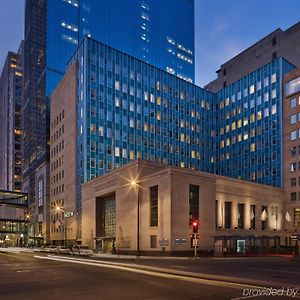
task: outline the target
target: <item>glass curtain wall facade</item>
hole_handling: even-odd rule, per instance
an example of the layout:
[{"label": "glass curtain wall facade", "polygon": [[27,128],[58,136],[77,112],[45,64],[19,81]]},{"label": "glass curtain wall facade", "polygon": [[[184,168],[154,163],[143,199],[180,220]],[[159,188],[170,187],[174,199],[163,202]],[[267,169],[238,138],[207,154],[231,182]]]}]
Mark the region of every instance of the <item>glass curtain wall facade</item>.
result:
[{"label": "glass curtain wall facade", "polygon": [[188,83],[150,65],[87,37],[82,43],[70,61],[77,60],[79,64],[78,77],[78,134],[78,185],[137,158],[141,158],[173,165],[275,186],[282,186],[282,76],[295,67],[280,57],[216,94],[210,92]]},{"label": "glass curtain wall facade", "polygon": [[[24,95],[22,103],[22,108],[24,115],[22,126],[24,131],[22,156],[24,164],[22,185],[24,190],[30,194],[30,207],[38,207],[38,195],[36,178],[41,167],[45,167],[46,173],[49,160],[50,130],[50,96],[66,71],[66,64],[82,39],[86,36],[95,38],[115,48],[124,51],[190,82],[194,81],[194,0],[166,0],[162,1],[150,0],[108,0],[26,0],[25,9],[24,64]],[[46,195],[49,195],[49,186],[45,185]],[[37,224],[37,216],[34,212],[34,219]]]},{"label": "glass curtain wall facade", "polygon": [[217,93],[217,110],[216,114],[217,122],[216,150],[217,154],[216,174],[222,175],[279,187],[283,186],[282,154],[283,156],[282,139],[282,79],[284,74],[294,69],[294,66],[284,59],[280,58],[274,60]]},{"label": "glass curtain wall facade", "polygon": [[78,66],[77,143],[77,165],[78,209],[81,210],[80,195],[80,187],[82,183],[101,175],[134,159],[141,158],[162,163],[205,171],[213,173],[213,163],[214,151],[207,151],[213,148],[213,137],[211,136],[213,113],[211,105],[214,95],[198,87],[142,61],[89,38],[85,38],[74,54],[70,63],[74,60],[78,61]]},{"label": "glass curtain wall facade", "polygon": [[49,96],[65,73],[66,63],[82,39],[86,36],[91,37],[113,47],[189,81],[194,82],[194,0],[166,0],[162,1],[150,0],[122,0],[57,0],[47,2],[47,58],[46,62],[47,68],[47,86],[46,94]]},{"label": "glass curtain wall facade", "polygon": [[210,104],[213,99],[213,94],[177,78],[157,68],[94,40],[86,38],[72,57],[79,62],[78,79],[78,149],[78,170],[84,182],[137,158],[141,158],[178,166],[213,172],[213,165],[210,160],[214,153],[206,150],[212,148],[212,139],[210,135],[210,120],[214,119]]},{"label": "glass curtain wall facade", "polygon": [[[0,141],[0,189],[12,191],[21,191],[21,181],[22,176],[21,167],[21,145],[22,139],[21,116],[22,86],[23,88],[23,70],[21,64],[21,55],[18,53],[9,52],[6,59],[1,75],[0,80]],[[21,46],[20,51],[22,51]]]}]

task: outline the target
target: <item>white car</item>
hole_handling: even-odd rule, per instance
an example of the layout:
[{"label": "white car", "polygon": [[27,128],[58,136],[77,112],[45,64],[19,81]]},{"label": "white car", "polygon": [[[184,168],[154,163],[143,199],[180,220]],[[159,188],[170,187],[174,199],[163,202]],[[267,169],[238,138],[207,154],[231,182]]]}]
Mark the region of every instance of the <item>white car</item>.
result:
[{"label": "white car", "polygon": [[57,254],[71,254],[71,252],[69,248],[65,246],[57,246],[55,250],[53,251]]},{"label": "white car", "polygon": [[72,248],[71,254],[75,255],[88,256],[92,256],[93,252],[92,250],[87,247],[89,246],[78,245],[74,245]]},{"label": "white car", "polygon": [[56,248],[58,247],[54,245],[49,245],[51,246],[46,246],[44,250],[44,252],[49,253],[54,253]]}]

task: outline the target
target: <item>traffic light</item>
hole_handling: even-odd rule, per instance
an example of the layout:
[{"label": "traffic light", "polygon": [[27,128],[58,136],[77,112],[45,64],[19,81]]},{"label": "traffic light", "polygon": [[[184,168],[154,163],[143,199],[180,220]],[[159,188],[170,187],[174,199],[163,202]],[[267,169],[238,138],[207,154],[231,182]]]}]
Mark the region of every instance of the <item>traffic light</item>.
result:
[{"label": "traffic light", "polygon": [[194,220],[192,223],[193,231],[193,233],[198,233],[199,221],[198,220]]}]

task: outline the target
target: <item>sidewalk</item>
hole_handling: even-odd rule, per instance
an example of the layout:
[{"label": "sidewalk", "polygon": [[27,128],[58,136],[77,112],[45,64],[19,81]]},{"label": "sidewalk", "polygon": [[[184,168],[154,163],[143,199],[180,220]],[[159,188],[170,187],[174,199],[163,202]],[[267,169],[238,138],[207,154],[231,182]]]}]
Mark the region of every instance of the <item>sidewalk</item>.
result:
[{"label": "sidewalk", "polygon": [[[192,257],[181,257],[163,256],[143,256],[129,255],[119,254],[121,255],[116,254],[102,253],[94,253],[92,257],[99,258],[118,259],[130,260],[143,259],[147,260],[148,259],[152,260],[153,259],[172,260],[193,260],[196,258]],[[197,259],[201,259],[200,257]]]}]

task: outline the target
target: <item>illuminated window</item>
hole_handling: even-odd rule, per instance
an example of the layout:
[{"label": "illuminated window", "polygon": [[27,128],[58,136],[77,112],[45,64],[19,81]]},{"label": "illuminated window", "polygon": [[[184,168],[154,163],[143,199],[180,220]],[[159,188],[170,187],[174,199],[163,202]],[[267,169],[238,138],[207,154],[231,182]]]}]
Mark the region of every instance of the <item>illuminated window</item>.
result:
[{"label": "illuminated window", "polygon": [[276,98],[276,89],[275,89],[274,90],[273,89],[271,93],[271,97],[272,99]]},{"label": "illuminated window", "polygon": [[248,133],[245,133],[244,136],[244,140],[247,140],[248,138]]},{"label": "illuminated window", "polygon": [[130,151],[130,160],[134,160],[135,159],[134,152],[132,151]]},{"label": "illuminated window", "polygon": [[276,74],[272,74],[271,79],[271,83],[275,83],[276,81]]},{"label": "illuminated window", "polygon": [[99,135],[103,137],[104,135],[104,127],[99,127]]},{"label": "illuminated window", "polygon": [[297,168],[297,164],[298,163],[294,162],[290,164],[290,170],[291,172],[295,172]]},{"label": "illuminated window", "polygon": [[147,13],[143,12],[142,11],[141,18],[147,21],[149,21],[149,15]]},{"label": "illuminated window", "polygon": [[120,151],[119,147],[115,147],[115,156],[118,157],[120,156]]},{"label": "illuminated window", "polygon": [[296,227],[300,227],[300,208],[294,208],[294,226]]},{"label": "illuminated window", "polygon": [[277,110],[276,105],[275,103],[272,107],[272,115],[276,114]]},{"label": "illuminated window", "polygon": [[238,142],[241,142],[242,140],[242,135],[240,133],[238,136]]},{"label": "illuminated window", "polygon": [[115,90],[118,90],[119,92],[120,88],[120,82],[119,81],[115,81]]},{"label": "illuminated window", "polygon": [[262,112],[260,111],[258,111],[257,114],[257,120],[261,120],[262,116]]},{"label": "illuminated window", "polygon": [[252,124],[255,120],[255,115],[253,114],[252,113],[250,117],[250,121]]},{"label": "illuminated window", "polygon": [[250,151],[253,152],[255,151],[255,143],[252,143],[250,146]]},{"label": "illuminated window", "polygon": [[157,105],[161,105],[161,98],[159,97],[157,97]]},{"label": "illuminated window", "polygon": [[185,140],[185,136],[182,132],[181,137],[181,142],[184,142]]},{"label": "illuminated window", "polygon": [[157,112],[157,120],[161,120],[161,116],[160,112]]},{"label": "illuminated window", "polygon": [[228,97],[225,101],[225,105],[228,106],[230,102]]},{"label": "illuminated window", "polygon": [[238,128],[241,128],[242,124],[242,120],[238,120]]},{"label": "illuminated window", "polygon": [[236,123],[234,122],[232,122],[231,126],[232,130],[235,130],[236,128]]},{"label": "illuminated window", "polygon": [[249,90],[250,94],[253,94],[255,90],[254,87],[254,85],[251,85]]},{"label": "illuminated window", "polygon": [[150,94],[150,102],[153,103],[154,103],[154,95],[152,94]]}]

